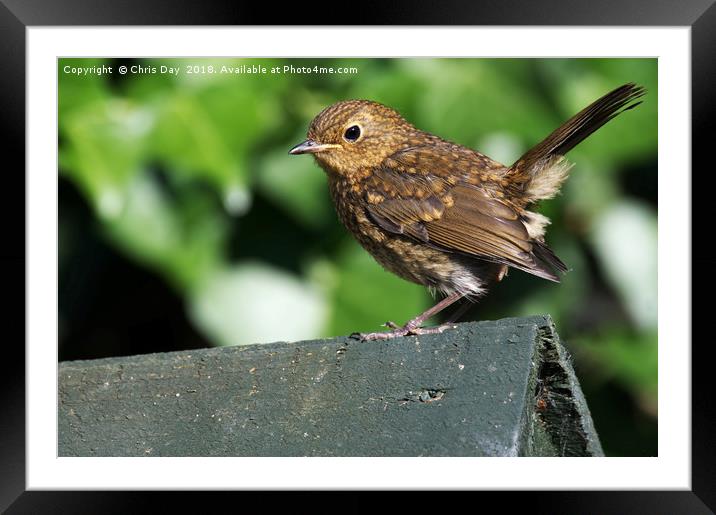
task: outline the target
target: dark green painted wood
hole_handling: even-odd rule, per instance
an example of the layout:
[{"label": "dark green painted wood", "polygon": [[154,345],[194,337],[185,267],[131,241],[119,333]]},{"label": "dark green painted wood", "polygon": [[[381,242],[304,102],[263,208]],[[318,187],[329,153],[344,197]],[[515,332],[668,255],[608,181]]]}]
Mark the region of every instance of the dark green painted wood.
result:
[{"label": "dark green painted wood", "polygon": [[401,338],[386,342],[360,342],[347,337],[325,340],[270,344],[59,363],[59,456],[436,456],[603,455],[588,410],[568,358],[548,316],[526,318],[462,324],[444,334]]}]

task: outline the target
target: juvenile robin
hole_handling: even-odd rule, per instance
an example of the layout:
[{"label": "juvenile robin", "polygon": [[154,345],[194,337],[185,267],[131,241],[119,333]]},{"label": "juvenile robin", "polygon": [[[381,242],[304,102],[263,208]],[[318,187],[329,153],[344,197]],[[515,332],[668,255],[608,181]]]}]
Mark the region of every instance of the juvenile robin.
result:
[{"label": "juvenile robin", "polygon": [[446,296],[439,303],[401,326],[388,322],[389,331],[360,334],[362,340],[382,340],[400,336],[436,333],[451,327],[450,323],[434,327],[421,327],[426,320],[462,298],[475,299],[483,295],[489,286],[504,279],[510,267],[559,283],[559,273],[568,269],[545,243],[545,231],[550,219],[529,209],[536,202],[554,197],[567,177],[571,166],[564,157],[566,153],[618,114],[639,104],[645,90],[631,82],[613,90],[572,117],[510,166],[506,166],[478,152],[416,128],[390,107],[369,100],[350,100],[338,102],[324,109],[311,121],[307,139],[290,150],[290,154],[312,154],[327,174],[330,193],[340,220],[366,250],[386,269],[409,281],[423,285]]}]

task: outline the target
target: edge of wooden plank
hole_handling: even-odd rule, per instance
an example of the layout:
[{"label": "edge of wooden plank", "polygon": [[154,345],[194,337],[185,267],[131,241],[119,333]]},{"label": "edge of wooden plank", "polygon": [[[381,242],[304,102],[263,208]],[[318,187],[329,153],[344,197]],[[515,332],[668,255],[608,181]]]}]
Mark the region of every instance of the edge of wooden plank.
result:
[{"label": "edge of wooden plank", "polygon": [[573,368],[571,357],[561,341],[551,317],[533,317],[537,325],[536,362],[533,368],[528,390],[533,397],[526,404],[520,452],[521,456],[589,456],[600,457],[604,455],[600,441],[594,427],[590,412]]}]

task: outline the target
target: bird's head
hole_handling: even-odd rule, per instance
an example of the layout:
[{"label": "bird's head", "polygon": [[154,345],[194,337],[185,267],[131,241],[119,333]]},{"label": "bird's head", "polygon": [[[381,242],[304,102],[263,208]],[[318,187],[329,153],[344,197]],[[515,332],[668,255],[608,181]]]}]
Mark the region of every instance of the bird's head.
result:
[{"label": "bird's head", "polygon": [[418,131],[396,111],[379,103],[365,100],[349,100],[335,103],[321,111],[312,121],[307,134],[308,139],[292,148],[289,153],[293,155],[311,153],[327,172],[347,176],[380,165],[385,158],[403,148],[410,146]]}]

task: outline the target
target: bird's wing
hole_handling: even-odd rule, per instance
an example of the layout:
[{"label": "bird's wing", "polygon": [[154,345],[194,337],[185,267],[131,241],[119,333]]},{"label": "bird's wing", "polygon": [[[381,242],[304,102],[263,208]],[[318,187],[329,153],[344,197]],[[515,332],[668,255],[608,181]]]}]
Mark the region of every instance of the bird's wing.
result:
[{"label": "bird's wing", "polygon": [[[368,178],[366,191],[367,213],[374,222],[388,232],[405,235],[441,249],[511,266],[546,279],[559,282],[555,270],[566,271],[566,267],[543,242],[532,240],[517,211],[507,203],[497,198],[480,185],[479,175],[464,169],[465,165],[475,167],[474,161],[454,152],[454,148],[443,149],[437,148],[415,147],[401,151],[390,158]],[[439,158],[440,151],[449,153],[449,158]]]}]

